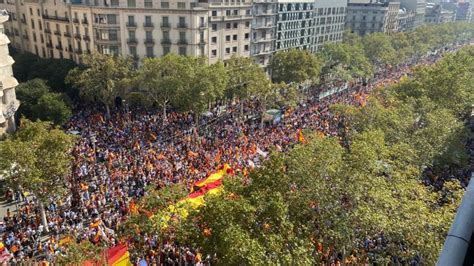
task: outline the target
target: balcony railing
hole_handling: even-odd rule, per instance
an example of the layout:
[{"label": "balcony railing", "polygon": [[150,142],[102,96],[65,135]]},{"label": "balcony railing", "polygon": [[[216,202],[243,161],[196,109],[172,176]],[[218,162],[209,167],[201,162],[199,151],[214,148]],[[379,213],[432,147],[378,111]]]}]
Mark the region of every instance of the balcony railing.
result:
[{"label": "balcony railing", "polygon": [[200,23],[199,26],[199,28],[207,28],[207,24],[205,23]]},{"label": "balcony railing", "polygon": [[46,47],[51,48],[53,47],[52,43],[46,43]]},{"label": "balcony railing", "polygon": [[188,43],[186,39],[179,39],[177,43],[179,45],[187,45]]},{"label": "balcony railing", "polygon": [[187,24],[185,23],[178,23],[177,26],[177,28],[187,28]]},{"label": "balcony railing", "polygon": [[44,31],[45,33],[50,34],[51,34],[51,30],[47,28],[45,28]]},{"label": "balcony railing", "polygon": [[167,45],[171,45],[172,43],[170,39],[168,38],[163,39],[161,40],[161,44]]},{"label": "balcony railing", "polygon": [[136,28],[137,26],[136,22],[132,22],[130,21],[126,23],[126,26],[130,28]]},{"label": "balcony railing", "polygon": [[79,19],[77,18],[73,18],[73,23],[79,24],[77,23],[79,23]]},{"label": "balcony railing", "polygon": [[88,24],[88,20],[86,19],[82,19],[82,24]]},{"label": "balcony railing", "polygon": [[19,20],[22,22],[20,23],[26,24],[26,19],[21,18],[23,19]]},{"label": "balcony railing", "polygon": [[167,23],[164,22],[162,23],[161,24],[161,28],[170,28],[171,27],[170,23],[166,22]]},{"label": "balcony railing", "polygon": [[42,15],[43,19],[50,20],[61,21],[68,22],[70,21],[68,17],[52,16],[46,15]]},{"label": "balcony railing", "polygon": [[76,48],[75,51],[77,54],[82,54],[83,52],[81,48]]},{"label": "balcony railing", "polygon": [[144,39],[144,43],[148,45],[152,45],[156,43],[155,42],[153,39],[146,38],[148,39]]},{"label": "balcony railing", "polygon": [[138,40],[135,38],[129,38],[128,40],[127,38],[127,43],[130,44],[136,44],[134,45],[138,44]]},{"label": "balcony railing", "polygon": [[63,50],[63,49],[62,45],[56,45],[55,48],[59,50]]},{"label": "balcony railing", "polygon": [[145,22],[143,25],[143,27],[148,28],[153,28],[154,26],[155,25],[151,22]]},{"label": "balcony railing", "polygon": [[83,38],[84,41],[90,41],[90,37],[88,35],[84,35]]},{"label": "balcony railing", "polygon": [[75,33],[77,34],[74,34],[74,38],[76,39],[81,40],[81,35],[79,33]]},{"label": "balcony railing", "polygon": [[29,40],[29,39],[28,35],[24,35],[26,34],[22,35],[23,39],[28,40]]},{"label": "balcony railing", "polygon": [[61,32],[59,31],[54,31],[54,35],[61,36]]},{"label": "balcony railing", "polygon": [[63,35],[66,37],[71,37],[71,33],[69,32],[65,32]]}]

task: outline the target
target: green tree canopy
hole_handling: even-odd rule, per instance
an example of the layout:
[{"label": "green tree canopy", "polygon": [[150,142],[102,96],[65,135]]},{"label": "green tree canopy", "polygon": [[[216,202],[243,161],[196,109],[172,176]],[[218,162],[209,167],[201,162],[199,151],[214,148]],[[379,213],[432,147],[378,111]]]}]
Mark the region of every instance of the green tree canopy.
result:
[{"label": "green tree canopy", "polygon": [[86,67],[78,67],[69,72],[67,79],[68,83],[72,84],[80,89],[81,96],[88,100],[103,104],[107,113],[107,117],[110,117],[110,108],[114,103],[116,97],[125,95],[125,91],[128,89],[132,82],[133,66],[131,58],[125,58],[97,53],[92,53],[83,55],[83,61]]},{"label": "green tree canopy", "polygon": [[276,83],[284,82],[288,84],[291,83],[301,83],[309,80],[317,83],[318,79],[323,63],[321,59],[307,50],[293,49],[286,51],[280,51],[274,54],[268,68],[272,69],[271,70],[272,81]]}]

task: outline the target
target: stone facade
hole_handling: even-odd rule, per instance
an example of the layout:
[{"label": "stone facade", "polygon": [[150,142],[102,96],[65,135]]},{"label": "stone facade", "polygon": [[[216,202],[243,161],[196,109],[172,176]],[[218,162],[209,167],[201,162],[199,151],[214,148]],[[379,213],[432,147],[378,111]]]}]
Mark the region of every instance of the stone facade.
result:
[{"label": "stone facade", "polygon": [[441,4],[429,4],[426,9],[425,22],[427,24],[438,24],[452,22],[454,19],[454,12],[449,10],[443,9]]},{"label": "stone facade", "polygon": [[398,15],[400,7],[400,2],[364,2],[360,1],[356,2],[351,2],[348,3],[347,11],[346,26],[352,32],[357,33],[360,35],[364,35],[377,32],[389,33],[398,32]]},{"label": "stone facade", "polygon": [[16,126],[15,123],[15,113],[19,107],[19,103],[16,98],[15,87],[19,84],[13,76],[12,65],[14,61],[11,56],[10,57],[8,47],[9,41],[8,37],[4,33],[4,29],[3,25],[9,18],[8,13],[4,10],[0,10],[0,135],[5,133],[14,131]]}]

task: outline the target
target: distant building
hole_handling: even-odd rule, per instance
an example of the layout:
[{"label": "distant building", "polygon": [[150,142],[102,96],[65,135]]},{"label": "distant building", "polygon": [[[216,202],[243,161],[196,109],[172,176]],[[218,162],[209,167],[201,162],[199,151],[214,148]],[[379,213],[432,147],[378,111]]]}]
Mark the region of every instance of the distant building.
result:
[{"label": "distant building", "polygon": [[454,12],[446,9],[442,9],[442,5],[429,3],[426,8],[425,21],[426,24],[438,24],[452,22],[454,19]]},{"label": "distant building", "polygon": [[474,21],[473,16],[473,7],[474,3],[466,2],[462,2],[457,4],[455,19],[455,21],[464,22],[465,22],[469,23]]},{"label": "distant building", "polygon": [[4,33],[4,23],[9,20],[9,14],[4,10],[0,10],[0,135],[15,130],[15,113],[19,107],[19,103],[16,98],[15,88],[18,84],[17,80],[13,77],[12,64],[15,62],[9,54],[8,45],[10,41]]},{"label": "distant building", "polygon": [[412,28],[408,30],[412,30],[424,24],[426,8],[426,0],[392,0],[390,1],[396,2],[394,1],[400,2],[400,6],[401,8],[406,10],[409,12],[411,11],[415,13],[414,23],[413,24],[413,28]]},{"label": "distant building", "polygon": [[398,31],[398,15],[400,8],[400,2],[377,2],[370,0],[366,1],[349,1],[347,8],[346,28],[351,30],[351,32],[357,33],[360,35],[370,34],[375,32],[392,33]]},{"label": "distant building", "polygon": [[401,32],[405,32],[410,31],[414,28],[415,12],[411,11],[407,11],[406,9],[400,9],[398,13],[398,18],[397,16],[398,24],[398,31]]}]

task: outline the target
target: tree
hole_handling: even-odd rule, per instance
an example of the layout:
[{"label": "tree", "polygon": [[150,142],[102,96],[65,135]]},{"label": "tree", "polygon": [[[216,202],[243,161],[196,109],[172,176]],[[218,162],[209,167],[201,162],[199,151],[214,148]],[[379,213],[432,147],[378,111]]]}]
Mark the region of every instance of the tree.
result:
[{"label": "tree", "polygon": [[62,125],[69,119],[72,113],[69,103],[69,99],[63,94],[50,92],[50,88],[46,84],[45,80],[34,79],[21,84],[17,88],[17,95],[22,104],[20,106],[19,113],[29,119],[34,121],[39,120],[52,122],[56,125]]},{"label": "tree", "polygon": [[59,93],[47,93],[40,97],[36,106],[33,107],[34,113],[38,114],[40,120],[45,121],[50,121],[57,125],[62,125],[68,121],[72,114],[71,109],[64,99],[63,95]]},{"label": "tree", "polygon": [[323,64],[321,59],[308,51],[306,50],[292,49],[287,51],[280,51],[276,53],[273,56],[269,66],[271,73],[272,81],[276,83],[284,82],[288,84],[291,83],[301,83],[309,80],[316,84]]},{"label": "tree", "polygon": [[71,173],[72,161],[72,157],[70,153],[75,141],[75,137],[67,134],[47,122],[32,122],[25,120],[16,134],[8,137],[5,141],[0,143],[0,154],[2,159],[0,163],[0,171],[10,187],[20,190],[31,192],[36,198],[40,207],[43,224],[48,231],[47,221],[44,206],[52,195],[61,195],[67,186],[66,177]]},{"label": "tree", "polygon": [[368,78],[373,74],[373,66],[367,58],[361,45],[351,45],[344,43],[331,43],[324,46],[321,52],[321,56],[324,60],[325,64],[322,69],[321,74],[325,81],[329,82],[342,80],[343,81],[349,81],[359,77]]},{"label": "tree", "polygon": [[364,37],[363,41],[365,53],[374,65],[391,65],[397,62],[397,53],[392,46],[389,36],[383,33],[374,33],[368,35]]},{"label": "tree", "polygon": [[19,113],[27,118],[32,120],[36,120],[38,114],[34,112],[34,106],[38,104],[38,100],[45,94],[49,93],[49,88],[44,80],[38,79],[34,79],[27,82],[19,84],[16,89],[16,94],[18,99],[21,103],[19,109]]},{"label": "tree", "polygon": [[174,54],[169,54],[162,58],[148,58],[143,61],[143,65],[139,68],[137,78],[140,87],[145,93],[148,96],[162,108],[163,112],[163,123],[166,123],[167,119],[167,108],[169,104],[175,102],[178,97],[178,93],[185,85],[186,80],[184,75],[187,70],[184,62],[185,58]]},{"label": "tree", "polygon": [[79,243],[75,242],[70,243],[64,248],[65,250],[56,258],[56,263],[63,265],[74,266],[78,266],[83,265],[85,261],[94,262],[103,262],[104,258],[103,254],[103,248],[100,247],[86,240]]},{"label": "tree", "polygon": [[88,100],[95,102],[99,102],[103,104],[106,110],[107,118],[110,118],[110,108],[114,103],[115,99],[119,96],[124,95],[126,89],[131,85],[133,72],[132,70],[133,66],[131,58],[125,58],[97,53],[93,53],[89,54],[86,54],[82,57],[86,68],[77,67],[68,73],[67,82],[79,88],[81,96]]}]

